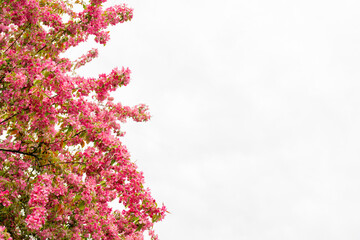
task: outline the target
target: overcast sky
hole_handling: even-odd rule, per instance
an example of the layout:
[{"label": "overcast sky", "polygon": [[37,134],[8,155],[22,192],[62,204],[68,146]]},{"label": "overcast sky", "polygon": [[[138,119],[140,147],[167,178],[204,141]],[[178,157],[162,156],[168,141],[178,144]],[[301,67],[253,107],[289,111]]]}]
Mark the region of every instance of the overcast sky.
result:
[{"label": "overcast sky", "polygon": [[[134,8],[134,20],[111,29],[111,41],[100,52],[99,58],[80,70],[80,74],[91,76],[110,72],[112,68],[124,66],[132,69],[132,83],[116,92],[116,100],[129,105],[144,103],[149,105],[152,118],[148,123],[128,123],[123,127],[127,133],[123,140],[137,163],[158,202],[164,202],[171,214],[155,228],[161,240],[320,240],[360,240],[360,50],[360,2],[356,0],[282,0],[206,0],[169,1],[165,0],[127,0],[127,4]],[[90,43],[71,53],[77,55],[97,45]]]}]

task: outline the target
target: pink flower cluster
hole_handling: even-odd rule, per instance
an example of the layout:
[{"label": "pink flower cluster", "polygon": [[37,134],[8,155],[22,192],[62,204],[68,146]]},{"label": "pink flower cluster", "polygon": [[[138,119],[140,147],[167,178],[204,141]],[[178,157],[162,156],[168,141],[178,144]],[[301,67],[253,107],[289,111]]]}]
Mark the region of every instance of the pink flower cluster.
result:
[{"label": "pink flower cluster", "polygon": [[34,230],[38,230],[44,225],[46,216],[46,211],[45,207],[40,207],[36,206],[32,211],[33,212],[29,215],[27,217],[25,221],[27,223],[27,227],[30,229]]},{"label": "pink flower cluster", "polygon": [[5,197],[3,197],[9,193],[9,192],[7,189],[6,191],[0,192],[0,202],[3,206],[7,207],[11,205],[11,202]]},{"label": "pink flower cluster", "polygon": [[9,233],[6,232],[6,228],[4,226],[0,226],[0,240],[11,240],[14,238],[10,237]]},{"label": "pink flower cluster", "polygon": [[45,207],[49,200],[49,195],[52,190],[52,176],[47,174],[42,174],[44,175],[39,175],[37,181],[33,186],[29,202],[28,203],[31,210],[32,208],[32,213],[28,215],[25,221],[28,225],[28,228],[38,230],[44,225],[46,218],[46,211]]},{"label": "pink flower cluster", "polygon": [[74,69],[77,69],[89,62],[91,61],[98,56],[98,50],[94,48],[89,51],[88,52],[87,54],[83,55],[79,58],[80,59],[76,61],[74,65]]}]

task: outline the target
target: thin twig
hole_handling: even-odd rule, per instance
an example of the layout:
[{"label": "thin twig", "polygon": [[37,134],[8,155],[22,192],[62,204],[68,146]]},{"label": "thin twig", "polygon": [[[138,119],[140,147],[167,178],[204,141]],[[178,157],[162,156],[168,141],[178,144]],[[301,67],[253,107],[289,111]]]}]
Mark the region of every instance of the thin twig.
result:
[{"label": "thin twig", "polygon": [[[60,162],[56,163],[57,164],[81,164],[86,165],[86,163],[82,162]],[[50,165],[55,165],[54,163],[50,163],[48,164],[41,165],[38,167],[42,167]]]}]

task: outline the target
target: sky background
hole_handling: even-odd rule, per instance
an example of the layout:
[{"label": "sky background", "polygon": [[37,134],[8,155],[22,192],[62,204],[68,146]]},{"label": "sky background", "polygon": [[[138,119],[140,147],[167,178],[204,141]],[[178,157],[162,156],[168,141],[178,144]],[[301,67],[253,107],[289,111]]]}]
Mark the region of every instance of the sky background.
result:
[{"label": "sky background", "polygon": [[[99,57],[78,72],[84,76],[93,76],[110,72],[112,68],[124,66],[132,69],[132,82],[114,94],[115,100],[128,105],[144,103],[150,107],[152,118],[148,123],[127,123],[123,128],[127,133],[123,140],[145,177],[147,185],[158,202],[164,202],[171,214],[155,227],[161,240],[322,240],[356,240],[360,239],[360,72],[360,2],[356,0],[295,0],[291,1],[243,0],[189,0],[177,1],[155,0],[129,0],[124,2],[134,8],[134,20],[111,28],[111,41],[104,47],[99,47]],[[76,56],[97,45],[91,42],[71,51],[71,55]]]}]

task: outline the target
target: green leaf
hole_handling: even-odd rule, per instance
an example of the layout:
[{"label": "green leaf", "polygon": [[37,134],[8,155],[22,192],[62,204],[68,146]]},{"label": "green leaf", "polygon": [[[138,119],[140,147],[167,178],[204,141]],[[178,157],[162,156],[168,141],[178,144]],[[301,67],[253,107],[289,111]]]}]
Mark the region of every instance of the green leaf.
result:
[{"label": "green leaf", "polygon": [[81,210],[84,210],[85,206],[85,202],[83,201],[81,201],[79,205],[78,204],[78,208]]},{"label": "green leaf", "polygon": [[49,75],[51,73],[47,71],[45,72],[43,73],[45,74],[43,74],[46,79]]},{"label": "green leaf", "polygon": [[106,180],[102,180],[104,181],[100,182],[100,185],[104,187],[106,186]]},{"label": "green leaf", "polygon": [[139,217],[138,216],[134,217],[134,216],[131,218],[131,222],[132,220],[135,224],[139,221]]},{"label": "green leaf", "polygon": [[75,196],[73,200],[73,202],[77,202],[81,197],[81,195],[79,194]]},{"label": "green leaf", "polygon": [[67,128],[66,135],[69,135],[73,130],[73,126],[71,125],[70,124]]},{"label": "green leaf", "polygon": [[84,131],[80,133],[80,137],[83,138],[86,136],[86,131]]},{"label": "green leaf", "polygon": [[140,231],[143,227],[144,225],[143,224],[139,224],[136,230],[136,231]]},{"label": "green leaf", "polygon": [[34,81],[33,84],[33,85],[37,85],[42,81],[38,79]]},{"label": "green leaf", "polygon": [[160,218],[160,215],[157,214],[152,217],[152,221],[153,223],[157,222]]}]

